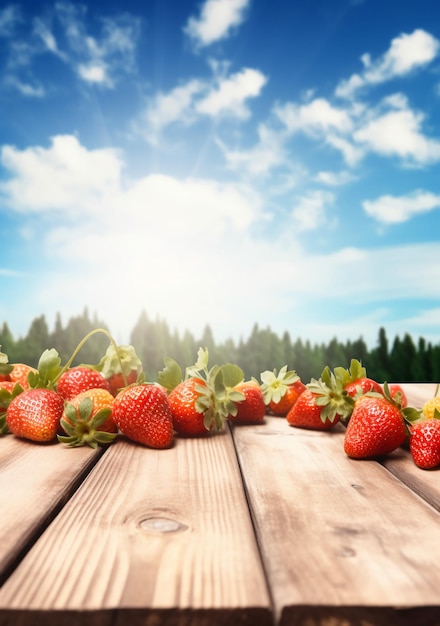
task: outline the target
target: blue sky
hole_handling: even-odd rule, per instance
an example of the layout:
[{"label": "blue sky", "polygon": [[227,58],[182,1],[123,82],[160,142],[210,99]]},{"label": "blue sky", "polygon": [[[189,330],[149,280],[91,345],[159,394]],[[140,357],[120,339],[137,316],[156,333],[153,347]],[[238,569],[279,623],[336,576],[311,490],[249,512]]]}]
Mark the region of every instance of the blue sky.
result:
[{"label": "blue sky", "polygon": [[378,0],[168,0],[111,2],[33,2],[0,2],[0,293],[0,322],[7,321],[15,337],[25,335],[34,317],[44,314],[51,327],[58,311],[65,322],[87,308],[105,321],[119,341],[126,341],[143,308],[151,318],[166,318],[171,328],[200,335],[209,323],[217,340],[247,338],[254,324],[315,342],[363,338],[373,347],[382,325],[390,338],[407,333],[436,343],[440,342],[440,182],[440,7],[436,0],[408,3]]}]

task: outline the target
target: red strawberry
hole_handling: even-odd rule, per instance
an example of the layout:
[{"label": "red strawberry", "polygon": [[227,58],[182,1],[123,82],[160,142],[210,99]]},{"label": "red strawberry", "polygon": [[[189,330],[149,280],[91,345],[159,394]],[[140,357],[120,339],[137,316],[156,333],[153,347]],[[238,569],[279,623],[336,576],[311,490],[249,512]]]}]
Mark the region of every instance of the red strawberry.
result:
[{"label": "red strawberry", "polygon": [[299,397],[288,413],[286,417],[288,423],[293,426],[304,428],[322,430],[328,430],[340,421],[340,416],[333,412],[328,412],[327,405],[321,405],[316,402],[321,397],[307,388]]},{"label": "red strawberry", "polygon": [[60,377],[57,384],[57,390],[64,399],[72,399],[80,393],[87,390],[97,388],[105,389],[110,392],[110,387],[109,383],[101,373],[89,367],[79,366],[66,370]]},{"label": "red strawberry", "polygon": [[138,377],[138,373],[137,369],[135,370],[131,370],[126,376],[125,381],[122,373],[114,373],[107,379],[110,391],[115,396],[117,395],[118,391],[126,386],[130,385],[136,382]]},{"label": "red strawberry", "polygon": [[[207,398],[204,392],[208,393],[207,387],[205,381],[200,378],[193,377],[179,383],[168,395],[168,401],[171,411],[174,428],[176,432],[182,435],[198,436],[206,434],[213,426],[213,422],[205,422],[204,406],[202,406],[203,398]],[[208,398],[205,409],[210,403]]]},{"label": "red strawberry", "polygon": [[408,402],[407,397],[401,385],[396,383],[392,384],[389,384],[389,392],[392,398],[403,408],[408,407]]},{"label": "red strawberry", "polygon": [[248,423],[263,422],[266,414],[266,406],[264,402],[263,394],[260,386],[257,382],[251,381],[248,381],[237,384],[234,388],[234,390],[240,392],[244,395],[244,399],[236,402],[237,413],[234,417],[231,413],[228,418],[234,422],[244,422]]},{"label": "red strawberry", "polygon": [[20,384],[24,390],[29,389],[30,386],[28,380],[28,375],[30,371],[36,373],[37,371],[36,369],[26,364],[22,363],[16,363],[12,365],[13,369],[9,374],[9,379],[14,382]]},{"label": "red strawberry", "polygon": [[265,402],[272,414],[285,417],[306,387],[301,381],[295,370],[287,371],[287,365],[282,367],[277,375],[276,370],[261,373],[262,386],[261,386]]},{"label": "red strawberry", "polygon": [[114,396],[124,387],[139,381],[138,378],[142,371],[142,364],[133,346],[129,345],[120,345],[116,347],[111,343],[102,359],[96,367],[109,382],[111,392]]},{"label": "red strawberry", "polygon": [[385,455],[396,449],[404,443],[407,434],[403,414],[397,406],[384,397],[370,397],[365,395],[357,399],[346,430],[344,441],[344,450],[349,457],[358,459],[373,458]]},{"label": "red strawberry", "polygon": [[112,411],[115,398],[108,389],[92,388],[82,392],[73,398],[65,402],[63,415],[61,419],[61,426],[68,436],[59,435],[58,440],[72,447],[76,447],[87,444],[95,449],[99,443],[111,443],[115,438],[118,430],[112,415]]},{"label": "red strawberry", "polygon": [[221,366],[216,365],[208,369],[209,354],[207,349],[199,348],[197,362],[193,366],[186,369],[186,379],[182,382],[182,374],[180,366],[171,358],[164,359],[166,366],[158,375],[158,382],[169,391],[168,400],[171,410],[175,430],[179,435],[198,436],[206,434],[212,430],[222,430],[226,418],[237,413],[237,403],[244,399],[244,394],[234,388],[243,381],[243,372],[238,366],[228,363]]},{"label": "red strawberry", "polygon": [[6,422],[11,432],[18,437],[40,442],[47,442],[55,440],[59,426],[61,417],[63,413],[64,403],[63,397],[55,391],[43,388],[29,389],[22,392],[11,401],[6,412]]},{"label": "red strawberry", "polygon": [[172,444],[174,435],[172,417],[166,394],[158,385],[145,383],[130,386],[123,389],[116,396],[113,407],[113,419],[122,433],[132,440],[153,448],[167,448]]},{"label": "red strawberry", "polygon": [[345,391],[352,397],[365,394],[372,391],[378,393],[382,394],[383,390],[380,384],[374,380],[365,376],[351,381],[344,386]]},{"label": "red strawberry", "polygon": [[425,418],[415,422],[410,427],[410,437],[409,441],[411,454],[414,461],[417,466],[423,469],[431,469],[440,465],[440,413],[437,412],[438,418]]}]

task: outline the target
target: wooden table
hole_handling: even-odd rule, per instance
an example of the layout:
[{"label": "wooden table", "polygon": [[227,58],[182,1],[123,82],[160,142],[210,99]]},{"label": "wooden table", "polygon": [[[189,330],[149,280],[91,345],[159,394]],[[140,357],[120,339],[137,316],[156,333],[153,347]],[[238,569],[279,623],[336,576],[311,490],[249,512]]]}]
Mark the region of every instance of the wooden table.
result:
[{"label": "wooden table", "polygon": [[[190,626],[242,625],[325,626],[440,625],[440,472],[418,470],[405,449],[399,449],[383,462],[349,460],[343,452],[343,427],[324,433],[291,428],[283,417],[267,417],[265,425],[237,426],[221,434],[200,439],[177,439],[172,449],[157,451],[120,439],[104,450],[27,443],[9,435],[0,440],[1,515],[0,520],[0,626]],[[404,385],[411,404],[418,406],[434,394],[435,384]]]}]

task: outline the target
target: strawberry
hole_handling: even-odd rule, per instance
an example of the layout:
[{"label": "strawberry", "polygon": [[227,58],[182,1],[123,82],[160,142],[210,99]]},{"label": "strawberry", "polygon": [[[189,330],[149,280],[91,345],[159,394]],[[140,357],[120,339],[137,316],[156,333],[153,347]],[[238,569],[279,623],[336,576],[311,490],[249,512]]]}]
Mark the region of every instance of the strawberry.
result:
[{"label": "strawberry", "polygon": [[272,372],[266,370],[260,374],[262,383],[261,387],[265,403],[268,407],[269,411],[275,415],[282,416],[286,416],[299,397],[306,387],[301,381],[295,370],[287,371],[287,364],[280,369],[278,375],[275,368]]},{"label": "strawberry", "polygon": [[409,441],[411,454],[414,461],[417,466],[423,469],[432,469],[440,465],[440,412],[436,410],[432,418],[423,418],[413,423],[410,427],[410,437]]},{"label": "strawberry", "polygon": [[86,444],[95,449],[99,443],[103,444],[112,442],[116,437],[118,430],[112,416],[112,410],[115,398],[108,389],[98,388],[92,388],[81,392],[73,398],[65,402],[63,414],[61,420],[61,426],[68,436],[58,435],[58,440],[72,447],[78,447]]},{"label": "strawberry", "polygon": [[21,393],[11,400],[6,412],[6,423],[12,433],[18,437],[27,439],[38,442],[49,442],[55,440],[59,426],[61,417],[63,413],[64,403],[62,396],[53,390],[42,388],[25,390]]},{"label": "strawberry", "polygon": [[127,386],[136,382],[142,382],[142,364],[132,345],[121,345],[116,347],[111,343],[102,359],[94,369],[98,370],[108,381],[111,392],[115,397],[119,390]]},{"label": "strawberry", "polygon": [[396,383],[388,384],[391,397],[403,408],[408,407],[408,402],[407,397],[401,385]]},{"label": "strawberry", "polygon": [[206,404],[210,404],[209,395],[209,391],[204,380],[199,378],[193,377],[179,383],[168,395],[168,401],[171,411],[174,428],[177,434],[195,436],[204,435],[213,428],[213,424],[211,420],[207,423],[205,422],[204,405],[204,400],[206,397]]},{"label": "strawberry", "polygon": [[348,394],[352,397],[356,397],[358,395],[362,395],[372,391],[378,393],[382,394],[383,392],[381,385],[373,379],[363,376],[347,383],[344,388]]},{"label": "strawberry", "polygon": [[235,416],[230,414],[229,419],[234,422],[249,423],[263,422],[266,414],[266,407],[261,388],[257,381],[252,380],[240,383],[234,387],[235,391],[242,392],[244,399],[236,402],[237,412]]},{"label": "strawberry", "polygon": [[362,395],[356,401],[346,431],[344,441],[344,450],[349,457],[357,459],[375,458],[388,454],[403,444],[407,435],[404,417],[399,407],[387,398]]},{"label": "strawberry", "polygon": [[348,370],[339,366],[334,369],[334,374],[335,378],[349,396],[353,398],[372,392],[383,394],[383,390],[380,384],[376,381],[368,377],[367,378],[366,370],[357,359],[352,359]]},{"label": "strawberry", "polygon": [[329,411],[327,404],[321,405],[318,403],[321,396],[307,388],[299,397],[288,413],[286,417],[288,423],[293,426],[304,428],[320,430],[327,430],[331,428],[340,421],[340,416],[333,411]]},{"label": "strawberry", "polygon": [[99,388],[106,390],[110,393],[110,385],[106,378],[99,372],[89,367],[81,366],[77,366],[67,370],[59,377],[57,385],[57,390],[63,397],[63,398],[68,400],[73,398],[82,392],[90,389]]},{"label": "strawberry", "polygon": [[237,404],[245,398],[244,394],[234,387],[243,381],[243,372],[238,366],[228,363],[221,366],[216,365],[209,369],[208,364],[209,359],[208,350],[199,348],[197,362],[186,370],[186,377],[183,381],[180,366],[172,359],[165,359],[166,367],[158,374],[158,382],[169,391],[168,400],[171,410],[175,432],[181,435],[194,436],[200,436],[214,430],[220,431],[223,427],[225,420],[236,416],[238,411]]},{"label": "strawberry", "polygon": [[28,365],[23,363],[16,363],[12,365],[12,370],[9,374],[9,380],[10,380],[21,385],[24,390],[30,388],[28,377],[30,371],[34,373],[38,370]]},{"label": "strawberry", "polygon": [[120,431],[130,439],[134,441],[153,448],[167,448],[172,444],[174,435],[172,417],[166,394],[157,384],[141,383],[124,388],[116,396],[113,407],[113,418]]}]

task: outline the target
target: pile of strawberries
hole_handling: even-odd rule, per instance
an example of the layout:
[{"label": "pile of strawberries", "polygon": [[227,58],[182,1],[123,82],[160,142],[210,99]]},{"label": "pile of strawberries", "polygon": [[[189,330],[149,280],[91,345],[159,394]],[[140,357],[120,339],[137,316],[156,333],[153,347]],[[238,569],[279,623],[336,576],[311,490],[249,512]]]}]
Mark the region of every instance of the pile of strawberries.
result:
[{"label": "pile of strawberries", "polygon": [[[440,396],[436,395],[419,409],[408,407],[404,391],[399,385],[380,384],[368,377],[360,362],[353,359],[348,370],[339,366],[332,371],[326,366],[319,378],[304,384],[294,370],[266,371],[261,374],[261,382],[254,379],[245,382],[243,371],[236,365],[230,363],[208,367],[208,350],[199,349],[196,363],[183,372],[177,362],[169,358],[164,358],[165,368],[158,373],[158,382],[146,383],[141,362],[132,346],[118,346],[107,330],[95,329],[82,340],[67,363],[63,367],[56,349],[44,350],[36,369],[21,363],[9,364],[7,355],[0,353],[0,435],[11,433],[17,437],[37,442],[59,442],[71,447],[86,445],[93,447],[109,444],[120,434],[138,443],[157,449],[171,447],[176,436],[200,436],[223,429],[225,423],[262,423],[267,413],[286,418],[290,426],[309,429],[328,430],[339,424],[345,425],[344,450],[350,458],[365,459],[382,457],[407,443],[417,467],[429,469],[440,466]],[[111,342],[99,364],[71,366],[83,344],[99,331],[105,333]]]}]

